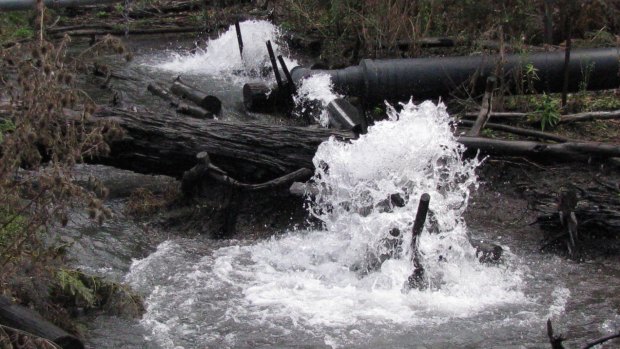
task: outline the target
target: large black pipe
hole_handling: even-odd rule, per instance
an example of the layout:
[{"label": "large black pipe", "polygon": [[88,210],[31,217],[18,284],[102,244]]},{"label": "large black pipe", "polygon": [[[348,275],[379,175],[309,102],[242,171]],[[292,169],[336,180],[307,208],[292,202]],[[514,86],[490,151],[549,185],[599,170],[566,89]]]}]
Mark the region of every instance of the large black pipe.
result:
[{"label": "large black pipe", "polygon": [[[506,55],[502,64],[499,56],[433,57],[426,58],[377,60],[365,59],[357,66],[336,70],[312,70],[296,66],[291,72],[292,78],[298,85],[303,78],[324,72],[330,75],[337,91],[344,94],[364,97],[367,102],[380,102],[384,100],[406,100],[412,97],[418,99],[445,97],[467,93],[478,95],[484,92],[486,78],[503,70],[505,85],[511,93],[521,93],[562,92],[563,78],[564,51],[556,52]],[[572,50],[569,68],[569,91],[579,91],[582,83],[587,80],[587,90],[611,89],[620,87],[620,50],[616,48]],[[521,82],[526,80],[526,69],[536,74],[536,79],[531,72],[529,82],[525,84],[526,90]]]}]

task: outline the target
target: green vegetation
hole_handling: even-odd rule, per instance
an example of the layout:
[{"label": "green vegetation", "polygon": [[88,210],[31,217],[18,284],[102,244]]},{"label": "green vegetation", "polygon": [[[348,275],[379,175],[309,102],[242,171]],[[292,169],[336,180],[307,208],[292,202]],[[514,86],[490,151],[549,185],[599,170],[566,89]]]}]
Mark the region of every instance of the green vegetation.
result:
[{"label": "green vegetation", "polygon": [[99,308],[103,308],[115,314],[131,317],[140,316],[143,311],[142,300],[140,296],[136,294],[128,287],[122,284],[108,281],[103,278],[85,273],[79,270],[62,268],[56,271],[55,277],[55,281],[52,287],[54,298],[60,303],[64,304],[67,308],[80,307],[86,310]]},{"label": "green vegetation", "polygon": [[57,286],[59,290],[69,295],[78,302],[82,303],[89,307],[93,307],[95,304],[95,289],[92,289],[86,286],[82,280],[83,274],[75,270],[69,270],[62,268],[56,272],[56,278],[58,282]]},{"label": "green vegetation", "polygon": [[560,120],[560,102],[558,98],[554,98],[547,94],[543,94],[540,98],[540,100],[534,113],[535,119],[536,120],[540,121],[541,129],[543,132],[547,126],[547,128],[551,128],[557,125]]},{"label": "green vegetation", "polygon": [[[120,129],[108,122],[86,125],[81,122],[95,111],[94,102],[85,92],[76,87],[75,76],[85,67],[86,59],[104,53],[125,54],[126,50],[119,39],[108,36],[76,56],[67,55],[68,38],[54,43],[46,41],[43,35],[43,40],[32,40],[0,50],[0,100],[2,104],[2,115],[0,119],[0,260],[0,293],[31,305],[48,319],[69,330],[76,330],[68,319],[66,308],[67,304],[78,304],[90,307],[97,307],[113,302],[122,285],[108,283],[107,287],[103,281],[66,268],[64,249],[57,241],[56,230],[68,223],[69,212],[77,207],[87,207],[94,224],[103,222],[112,212],[103,204],[108,191],[99,186],[83,187],[73,182],[73,166],[88,158],[105,154],[110,150],[107,141],[120,135]],[[2,22],[11,24],[15,30],[8,36],[3,36],[2,40],[13,40],[21,31],[30,30],[24,14],[9,13],[0,15]],[[41,23],[41,16],[37,16],[33,23]],[[109,296],[102,296],[102,290],[107,290]],[[3,25],[3,35],[8,32]]]},{"label": "green vegetation", "polygon": [[15,126],[13,122],[10,120],[0,120],[0,142],[1,144],[4,137],[3,135],[8,132],[11,132],[15,130]]},{"label": "green vegetation", "polygon": [[32,38],[34,34],[31,15],[30,11],[17,11],[15,12],[10,12],[0,13],[0,44],[12,41]]},{"label": "green vegetation", "polygon": [[[381,54],[382,48],[393,46],[396,42],[405,40],[413,43],[410,53],[415,53],[415,39],[427,36],[446,36],[460,37],[468,41],[483,39],[498,39],[502,36],[516,45],[531,44],[537,45],[543,43],[543,1],[512,0],[499,2],[491,0],[436,1],[432,0],[411,1],[403,0],[373,1],[337,0],[333,1],[315,0],[279,0],[278,14],[285,26],[300,31],[318,33],[327,40],[338,41],[344,39],[361,41],[367,54],[372,55]],[[576,36],[598,40],[613,40],[613,36],[605,33],[618,29],[620,14],[617,7],[609,6],[608,1],[585,2],[577,13],[572,14],[573,32]],[[557,1],[555,5],[552,21],[556,37],[564,37],[562,19],[563,1]]]}]

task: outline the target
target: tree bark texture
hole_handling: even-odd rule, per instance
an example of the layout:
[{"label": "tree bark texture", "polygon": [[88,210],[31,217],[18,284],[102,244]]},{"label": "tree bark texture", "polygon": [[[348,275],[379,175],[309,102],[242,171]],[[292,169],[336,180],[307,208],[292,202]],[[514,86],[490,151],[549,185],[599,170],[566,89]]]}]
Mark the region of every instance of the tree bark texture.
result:
[{"label": "tree bark texture", "polygon": [[[125,137],[112,143],[110,157],[92,160],[137,172],[163,174],[180,178],[184,172],[196,165],[196,154],[203,151],[208,152],[214,164],[239,181],[250,183],[265,182],[303,168],[314,169],[312,160],[319,145],[333,135],[340,139],[354,139],[355,135],[349,131],[263,124],[181,118],[162,112],[132,111],[104,107],[96,113],[95,118],[115,120],[125,132]],[[552,161],[616,157],[620,156],[620,145],[590,142],[570,142],[555,144],[527,141],[510,141],[477,137],[461,137],[457,140],[471,150],[480,150],[483,154],[536,157]]]},{"label": "tree bark texture", "polygon": [[184,172],[196,165],[196,154],[202,151],[208,152],[213,163],[224,170],[233,178],[249,183],[264,182],[304,168],[314,169],[312,160],[319,145],[333,135],[341,139],[351,139],[355,137],[351,132],[323,129],[210,120],[181,119],[170,114],[146,112],[135,112],[121,109],[103,108],[96,113],[94,119],[115,120],[125,132],[123,139],[112,142],[110,155],[106,158],[92,160],[142,173],[153,173],[169,175],[180,178]]}]

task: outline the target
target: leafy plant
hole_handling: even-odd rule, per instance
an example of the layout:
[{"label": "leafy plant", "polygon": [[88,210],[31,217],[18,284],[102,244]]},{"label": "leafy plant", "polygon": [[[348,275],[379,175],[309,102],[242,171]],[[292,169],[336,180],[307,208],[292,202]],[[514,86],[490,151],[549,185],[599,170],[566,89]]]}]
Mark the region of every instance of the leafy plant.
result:
[{"label": "leafy plant", "polygon": [[587,92],[587,89],[590,79],[595,67],[595,62],[591,62],[587,64],[586,63],[585,69],[583,66],[582,69],[582,76],[584,78],[580,81],[579,86],[579,92],[583,94]]},{"label": "leafy plant", "polygon": [[531,63],[525,64],[523,86],[524,92],[529,93],[535,93],[534,85],[536,81],[539,81],[540,79],[538,75],[538,69]]},{"label": "leafy plant", "polygon": [[28,28],[22,28],[19,28],[14,31],[13,36],[18,39],[23,39],[32,38],[34,35],[34,33],[32,29]]},{"label": "leafy plant", "polygon": [[83,302],[85,306],[94,307],[96,299],[94,290],[88,287],[82,282],[81,278],[83,274],[75,270],[63,269],[59,269],[56,273],[56,278],[59,286],[62,291],[71,295],[79,302]]},{"label": "leafy plant", "polygon": [[4,13],[0,13],[0,42],[5,42],[17,39],[29,38],[33,36],[33,31],[29,27],[29,17],[27,12],[6,12]]},{"label": "leafy plant", "polygon": [[533,115],[535,116],[536,120],[540,121],[541,126],[541,130],[544,131],[546,127],[553,127],[557,125],[561,118],[560,111],[559,101],[556,99],[554,99],[549,95],[544,92],[538,105],[536,110]]},{"label": "leafy plant", "polygon": [[2,143],[4,133],[10,132],[15,130],[15,126],[12,121],[8,120],[0,120],[0,143]]}]

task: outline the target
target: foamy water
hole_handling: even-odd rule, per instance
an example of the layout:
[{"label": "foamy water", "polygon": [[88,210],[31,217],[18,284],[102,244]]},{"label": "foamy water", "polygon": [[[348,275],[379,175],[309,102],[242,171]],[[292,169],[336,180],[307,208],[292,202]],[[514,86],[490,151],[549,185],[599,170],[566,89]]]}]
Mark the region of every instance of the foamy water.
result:
[{"label": "foamy water", "polygon": [[[471,190],[477,186],[475,170],[479,160],[462,160],[463,149],[454,138],[444,106],[426,102],[418,106],[408,103],[400,113],[391,108],[388,120],[379,122],[356,141],[347,144],[331,139],[320,146],[314,160],[317,170],[313,180],[321,190],[310,208],[311,213],[324,222],[324,229],[317,231],[292,231],[285,235],[254,243],[238,242],[197,255],[182,242],[164,242],[151,256],[133,263],[126,280],[147,295],[147,312],[141,322],[152,334],[150,338],[165,348],[191,348],[197,346],[236,347],[242,333],[258,333],[273,339],[294,335],[302,344],[305,338],[322,338],[323,344],[338,347],[365,340],[364,333],[392,330],[393,326],[436,326],[455,318],[465,318],[508,305],[526,304],[528,300],[522,290],[522,276],[507,252],[507,263],[500,266],[483,266],[477,260],[467,238],[467,227],[462,218]],[[402,253],[398,253],[375,270],[363,270],[369,258],[385,252],[390,229],[410,232],[420,195],[425,192],[431,195],[430,216],[420,240],[422,259],[431,287],[426,290],[404,290],[403,286],[412,269],[409,250],[410,236],[405,234]],[[397,193],[406,200],[403,207],[386,206],[385,198]]]},{"label": "foamy water", "polygon": [[267,72],[271,66],[266,45],[266,40],[271,40],[275,55],[283,55],[289,70],[298,65],[295,60],[291,59],[287,47],[281,44],[279,28],[267,21],[249,20],[240,23],[244,46],[242,58],[239,51],[235,28],[232,24],[225,32],[216,39],[206,41],[206,48],[197,48],[195,53],[186,52],[182,53],[174,52],[156,62],[147,63],[152,67],[181,74],[196,75],[211,75],[241,83],[258,78],[266,79],[276,82],[272,72]]},{"label": "foamy water", "polygon": [[[315,74],[302,80],[301,85],[297,88],[297,93],[294,97],[294,102],[297,107],[296,112],[299,115],[303,115],[306,113],[310,113],[321,126],[328,127],[329,123],[329,118],[326,109],[327,105],[333,100],[343,96],[333,92],[333,83],[330,76],[327,74]],[[312,102],[318,102],[318,106],[320,110],[309,110],[315,107]]]}]

